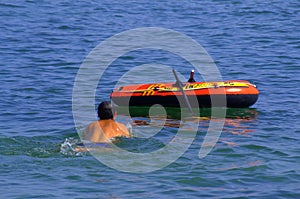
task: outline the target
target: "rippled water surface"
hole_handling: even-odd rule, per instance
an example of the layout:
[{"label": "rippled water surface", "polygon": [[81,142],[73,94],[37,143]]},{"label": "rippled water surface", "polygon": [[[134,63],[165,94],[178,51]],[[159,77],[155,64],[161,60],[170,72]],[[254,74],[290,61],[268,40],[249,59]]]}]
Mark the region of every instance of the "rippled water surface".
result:
[{"label": "rippled water surface", "polygon": [[[65,1],[61,0],[47,1],[4,0],[0,2],[0,36],[1,40],[0,53],[0,87],[1,91],[0,110],[0,195],[4,198],[161,198],[300,198],[299,98],[300,88],[299,59],[300,49],[299,33],[300,5],[299,1],[290,0],[260,1],[256,0],[250,1],[233,0],[229,1],[126,1]],[[229,109],[221,136],[212,151],[205,158],[199,159],[198,154],[210,121],[209,110],[202,110],[196,137],[189,149],[177,160],[166,167],[156,171],[138,174],[121,172],[104,165],[87,152],[76,153],[72,149],[79,141],[72,113],[72,95],[75,78],[81,64],[89,53],[102,41],[120,32],[138,27],[161,27],[171,29],[187,35],[202,45],[215,61],[223,79],[244,79],[255,83],[260,91],[259,101],[249,109]],[[109,94],[120,78],[120,83],[129,83],[143,81],[174,81],[174,76],[158,69],[146,71],[150,74],[147,79],[137,77],[133,80],[122,76],[134,67],[152,63],[171,66],[187,78],[192,66],[183,59],[170,53],[159,50],[144,49],[127,53],[112,63],[99,83],[95,103],[109,99]],[[131,118],[119,115],[117,119],[122,122],[131,121],[133,128],[140,136],[137,138],[117,140],[117,146],[132,152],[145,153],[157,150],[171,141],[181,124],[181,119],[177,117],[178,111],[173,109],[173,118],[150,118],[143,112],[136,111],[135,117]],[[196,79],[201,80],[200,75],[196,73]],[[142,164],[137,159],[135,165]]]}]

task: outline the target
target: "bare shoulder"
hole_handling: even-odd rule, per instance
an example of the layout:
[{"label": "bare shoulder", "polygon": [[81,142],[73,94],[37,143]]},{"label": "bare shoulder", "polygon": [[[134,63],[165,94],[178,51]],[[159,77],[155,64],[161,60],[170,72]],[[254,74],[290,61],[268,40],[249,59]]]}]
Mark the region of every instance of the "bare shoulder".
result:
[{"label": "bare shoulder", "polygon": [[124,124],[117,122],[116,123],[121,130],[126,131],[127,131],[127,128]]},{"label": "bare shoulder", "polygon": [[127,128],[124,124],[117,122],[116,123],[118,126],[124,133],[127,137],[130,137],[130,135]]},{"label": "bare shoulder", "polygon": [[97,130],[99,126],[98,121],[94,121],[96,122],[91,122],[90,125],[89,123],[85,129],[84,134],[83,134],[85,138],[90,138],[88,137],[92,136],[93,133]]},{"label": "bare shoulder", "polygon": [[98,121],[93,121],[95,122],[91,122],[86,128],[88,131],[88,129],[92,129],[96,128],[100,126]]}]

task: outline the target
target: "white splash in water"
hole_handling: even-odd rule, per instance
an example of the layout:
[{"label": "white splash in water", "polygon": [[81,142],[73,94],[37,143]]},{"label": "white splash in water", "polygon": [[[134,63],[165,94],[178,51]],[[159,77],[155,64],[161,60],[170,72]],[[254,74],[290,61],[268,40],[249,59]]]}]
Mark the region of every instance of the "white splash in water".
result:
[{"label": "white splash in water", "polygon": [[63,144],[62,142],[60,149],[60,153],[64,154],[62,155],[71,156],[81,156],[84,154],[81,152],[76,151],[76,145],[80,143],[80,140],[79,139],[70,137],[71,138],[66,138],[64,142]]}]

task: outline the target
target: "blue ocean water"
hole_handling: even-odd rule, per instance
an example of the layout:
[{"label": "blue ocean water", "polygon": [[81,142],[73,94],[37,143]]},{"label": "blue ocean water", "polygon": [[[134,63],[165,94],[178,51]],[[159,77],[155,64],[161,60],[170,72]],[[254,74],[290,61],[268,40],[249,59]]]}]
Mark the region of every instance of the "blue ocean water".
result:
[{"label": "blue ocean water", "polygon": [[[154,2],[144,1],[55,1],[5,0],[0,2],[0,36],[1,40],[0,53],[0,87],[1,91],[0,110],[0,193],[3,198],[90,198],[246,198],[300,198],[299,102],[300,82],[299,68],[300,60],[299,56],[300,46],[299,36],[300,14],[300,2],[292,0],[275,0],[271,2],[254,0],[243,1],[239,0],[221,1],[208,0],[198,1],[175,1],[167,0]],[[198,133],[192,145],[179,159],[163,169],[148,173],[136,174],[117,171],[106,166],[87,153],[77,154],[63,147],[68,147],[65,143],[77,142],[78,136],[72,113],[72,95],[75,78],[81,64],[90,52],[101,42],[118,33],[138,27],[161,27],[171,29],[187,35],[202,45],[215,61],[223,79],[244,79],[255,83],[258,87],[260,94],[258,102],[249,109],[229,110],[221,136],[210,154],[202,159],[198,159],[198,153],[210,119],[200,119]],[[131,67],[152,62],[172,66],[187,77],[190,70],[185,61],[161,51],[142,51],[132,52],[113,63],[104,80],[99,84],[96,101],[107,100],[118,79]],[[166,120],[167,124],[154,139],[141,140],[136,138],[129,140],[121,140],[120,146],[136,152],[145,152],[157,149],[165,144],[176,134],[180,120],[175,118]],[[150,122],[148,117],[140,115],[133,119],[137,131],[147,128]],[[151,76],[170,78],[156,70]],[[119,121],[126,120],[120,116]]]}]

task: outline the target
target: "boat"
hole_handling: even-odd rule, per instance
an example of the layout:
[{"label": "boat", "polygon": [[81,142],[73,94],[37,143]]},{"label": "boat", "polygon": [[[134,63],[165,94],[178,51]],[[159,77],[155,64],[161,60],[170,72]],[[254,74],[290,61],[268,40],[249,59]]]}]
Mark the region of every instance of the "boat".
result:
[{"label": "boat", "polygon": [[[131,85],[119,86],[114,89],[111,94],[110,97],[113,103],[119,106],[151,106],[157,104],[159,104],[165,107],[182,107],[182,102],[187,101],[191,107],[195,107],[196,106],[202,108],[219,107],[242,108],[246,108],[251,106],[256,103],[259,95],[259,92],[256,86],[248,81],[244,80],[230,80],[222,81],[196,82],[193,77],[194,71],[192,71],[190,75],[190,79],[185,83],[180,82],[175,75],[177,82],[136,84]],[[194,101],[196,99],[198,103],[189,103]],[[213,104],[211,99],[214,99]],[[226,99],[225,104],[223,99]]]}]

